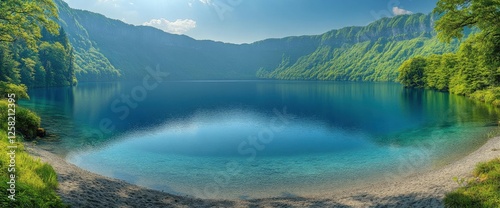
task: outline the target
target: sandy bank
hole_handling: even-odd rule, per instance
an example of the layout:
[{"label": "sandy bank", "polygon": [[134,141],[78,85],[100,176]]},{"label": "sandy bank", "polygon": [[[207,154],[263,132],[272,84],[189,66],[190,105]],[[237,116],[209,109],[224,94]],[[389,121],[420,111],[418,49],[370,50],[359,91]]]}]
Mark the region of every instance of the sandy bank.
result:
[{"label": "sandy bank", "polygon": [[407,177],[402,180],[398,180],[387,182],[375,182],[359,188],[329,192],[316,196],[303,196],[259,199],[253,200],[205,200],[173,195],[133,185],[123,181],[102,176],[83,170],[67,162],[56,155],[30,144],[26,144],[26,150],[32,155],[52,165],[58,174],[59,187],[57,191],[63,201],[75,207],[366,207],[370,206],[377,207],[442,207],[442,200],[445,194],[459,186],[452,177],[468,177],[478,162],[486,161],[500,157],[500,136],[491,139],[483,146],[469,155],[457,161],[435,170],[420,174]]}]

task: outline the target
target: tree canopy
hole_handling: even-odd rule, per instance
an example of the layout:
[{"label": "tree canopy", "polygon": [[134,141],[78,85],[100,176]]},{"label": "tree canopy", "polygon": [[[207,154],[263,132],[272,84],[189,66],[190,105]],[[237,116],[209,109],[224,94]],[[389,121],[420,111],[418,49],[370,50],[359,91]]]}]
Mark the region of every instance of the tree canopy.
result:
[{"label": "tree canopy", "polygon": [[56,23],[58,16],[56,6],[52,0],[38,0],[34,1],[20,0],[9,0],[7,1],[0,1],[0,81],[7,82],[11,84],[24,84],[29,87],[62,86],[74,84],[74,59],[73,50],[64,30]]},{"label": "tree canopy", "polygon": [[409,72],[416,71],[405,62],[400,68],[400,82],[406,86],[411,87],[425,87],[430,89],[447,90],[452,93],[469,96],[474,98],[480,100],[500,106],[500,0],[439,0],[434,12],[442,17],[436,23],[435,27],[438,33],[438,36],[442,41],[449,42],[455,39],[462,39],[469,29],[475,32],[473,35],[469,35],[466,40],[462,40],[459,51],[455,54],[435,55],[425,58],[421,61],[425,62],[422,72],[423,81],[422,85],[415,85],[413,76],[407,76]]},{"label": "tree canopy", "polygon": [[500,32],[500,0],[439,0],[433,12],[443,16],[436,22],[435,28],[438,32],[438,37],[447,42],[451,41],[454,38],[462,38],[464,29],[475,27],[479,28],[489,39],[494,37],[499,38]]},{"label": "tree canopy", "polygon": [[6,98],[9,96],[7,95],[11,93],[15,94],[16,97],[14,98],[19,99],[29,99],[29,97],[27,93],[27,88],[25,85],[21,84],[22,85],[17,85],[5,82],[0,81],[0,98]]},{"label": "tree canopy", "polygon": [[56,21],[58,16],[56,6],[52,0],[38,0],[34,1],[18,0],[9,0],[7,1],[0,1],[0,42],[14,42],[20,38],[26,41],[28,47],[36,51],[37,47],[36,46],[37,41],[42,37],[40,25],[53,34],[57,34],[59,26]]},{"label": "tree canopy", "polygon": [[398,79],[402,84],[408,87],[413,87],[420,88],[424,87],[424,72],[426,65],[426,59],[421,57],[415,57],[403,62],[403,63],[398,70],[399,70],[399,74]]}]

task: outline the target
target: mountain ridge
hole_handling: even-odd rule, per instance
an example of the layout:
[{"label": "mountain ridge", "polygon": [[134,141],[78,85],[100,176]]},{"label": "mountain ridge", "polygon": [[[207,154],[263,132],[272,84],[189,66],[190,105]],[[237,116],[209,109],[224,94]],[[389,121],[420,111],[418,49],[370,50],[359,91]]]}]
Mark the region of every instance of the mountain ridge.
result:
[{"label": "mountain ridge", "polygon": [[[390,18],[383,18],[364,26],[354,26],[331,30],[322,34],[265,39],[248,44],[237,44],[208,40],[197,40],[185,35],[171,34],[150,26],[134,26],[118,20],[110,19],[101,14],[71,8],[61,0],[55,0],[59,8],[61,22],[74,22],[75,27],[68,24],[62,24],[75,48],[77,59],[76,76],[83,81],[99,81],[124,79],[129,80],[145,75],[145,67],[158,65],[169,71],[171,79],[279,79],[375,81],[394,81],[397,76],[397,68],[403,61],[416,55],[437,54],[456,51],[458,44],[448,45],[438,42],[433,28],[434,16],[422,14],[401,15]],[[388,61],[395,60],[393,64],[376,63],[372,61],[367,64],[358,63],[368,58],[362,54],[368,52],[370,57]],[[341,59],[348,59],[351,64],[341,63]],[[349,58],[342,54],[349,54],[359,59]],[[87,48],[81,46],[81,42],[88,42]],[[404,44],[408,44],[416,48],[408,49]],[[433,45],[422,50],[423,45]],[[90,59],[91,64],[83,64]],[[399,55],[400,51],[407,51]]]}]

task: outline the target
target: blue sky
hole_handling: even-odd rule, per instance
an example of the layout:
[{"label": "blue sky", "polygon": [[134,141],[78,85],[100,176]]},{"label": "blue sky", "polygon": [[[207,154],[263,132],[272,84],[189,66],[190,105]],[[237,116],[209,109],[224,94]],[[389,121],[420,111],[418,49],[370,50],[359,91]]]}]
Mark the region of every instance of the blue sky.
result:
[{"label": "blue sky", "polygon": [[171,33],[184,34],[197,39],[206,39],[234,43],[249,43],[268,38],[276,38],[289,36],[319,34],[331,30],[353,25],[360,26],[366,25],[382,17],[411,13],[430,13],[438,0],[65,0],[71,7],[101,13],[108,17],[121,20],[130,24],[139,25],[150,25]]}]

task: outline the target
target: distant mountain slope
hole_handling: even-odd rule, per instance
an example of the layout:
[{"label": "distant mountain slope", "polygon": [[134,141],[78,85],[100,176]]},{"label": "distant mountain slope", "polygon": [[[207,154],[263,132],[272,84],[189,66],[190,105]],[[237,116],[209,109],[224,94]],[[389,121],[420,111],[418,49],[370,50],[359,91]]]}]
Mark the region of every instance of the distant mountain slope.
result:
[{"label": "distant mountain slope", "polygon": [[382,81],[395,81],[397,74],[397,68],[408,58],[421,55],[440,54],[458,50],[458,41],[448,45],[439,42],[433,29],[434,16],[421,14],[413,14],[381,19],[364,27],[350,27],[328,32],[320,36],[322,40],[314,52],[301,57],[296,61],[292,61],[285,57],[279,67],[271,70],[261,69],[258,74],[260,78],[316,80]]},{"label": "distant mountain slope", "polygon": [[[70,8],[62,0],[57,0],[62,22],[73,22],[78,28],[69,24],[63,25],[70,39],[76,48],[83,48],[86,53],[93,51],[104,55],[114,68],[119,69],[123,79],[137,79],[146,73],[145,68],[159,65],[161,69],[170,72],[170,79],[255,79],[257,70],[261,67],[277,67],[285,51],[298,48],[297,52],[289,52],[293,56],[303,55],[313,51],[314,47],[309,46],[310,41],[302,42],[300,37],[287,38],[292,41],[270,40],[262,41],[266,44],[239,45],[210,41],[203,41],[195,40],[187,36],[170,34],[151,27],[129,25],[117,20],[113,20],[99,14]],[[88,43],[92,46],[93,50],[86,49]],[[96,71],[87,70],[88,74]],[[83,46],[79,46],[80,42],[84,42]]]},{"label": "distant mountain slope", "polygon": [[95,42],[91,40],[85,28],[78,22],[78,18],[73,9],[69,8],[65,2],[58,0],[55,1],[59,11],[59,22],[66,32],[69,40],[75,51],[75,76],[80,81],[107,81],[120,79],[120,71],[113,66],[109,61],[106,56],[101,53],[98,46]]},{"label": "distant mountain slope", "polygon": [[77,77],[84,80],[113,80],[121,75],[121,79],[136,79],[146,74],[145,68],[159,65],[161,69],[170,73],[170,79],[254,79],[259,78],[282,79],[392,81],[397,77],[397,68],[404,60],[417,55],[439,54],[456,50],[458,44],[446,45],[437,41],[433,29],[433,16],[418,14],[397,16],[392,18],[384,18],[364,27],[348,27],[318,35],[269,39],[249,44],[235,44],[193,39],[187,36],[170,34],[151,27],[130,25],[117,20],[113,20],[99,14],[70,8],[60,0],[56,0],[59,7],[61,22],[75,48],[77,59]]}]

